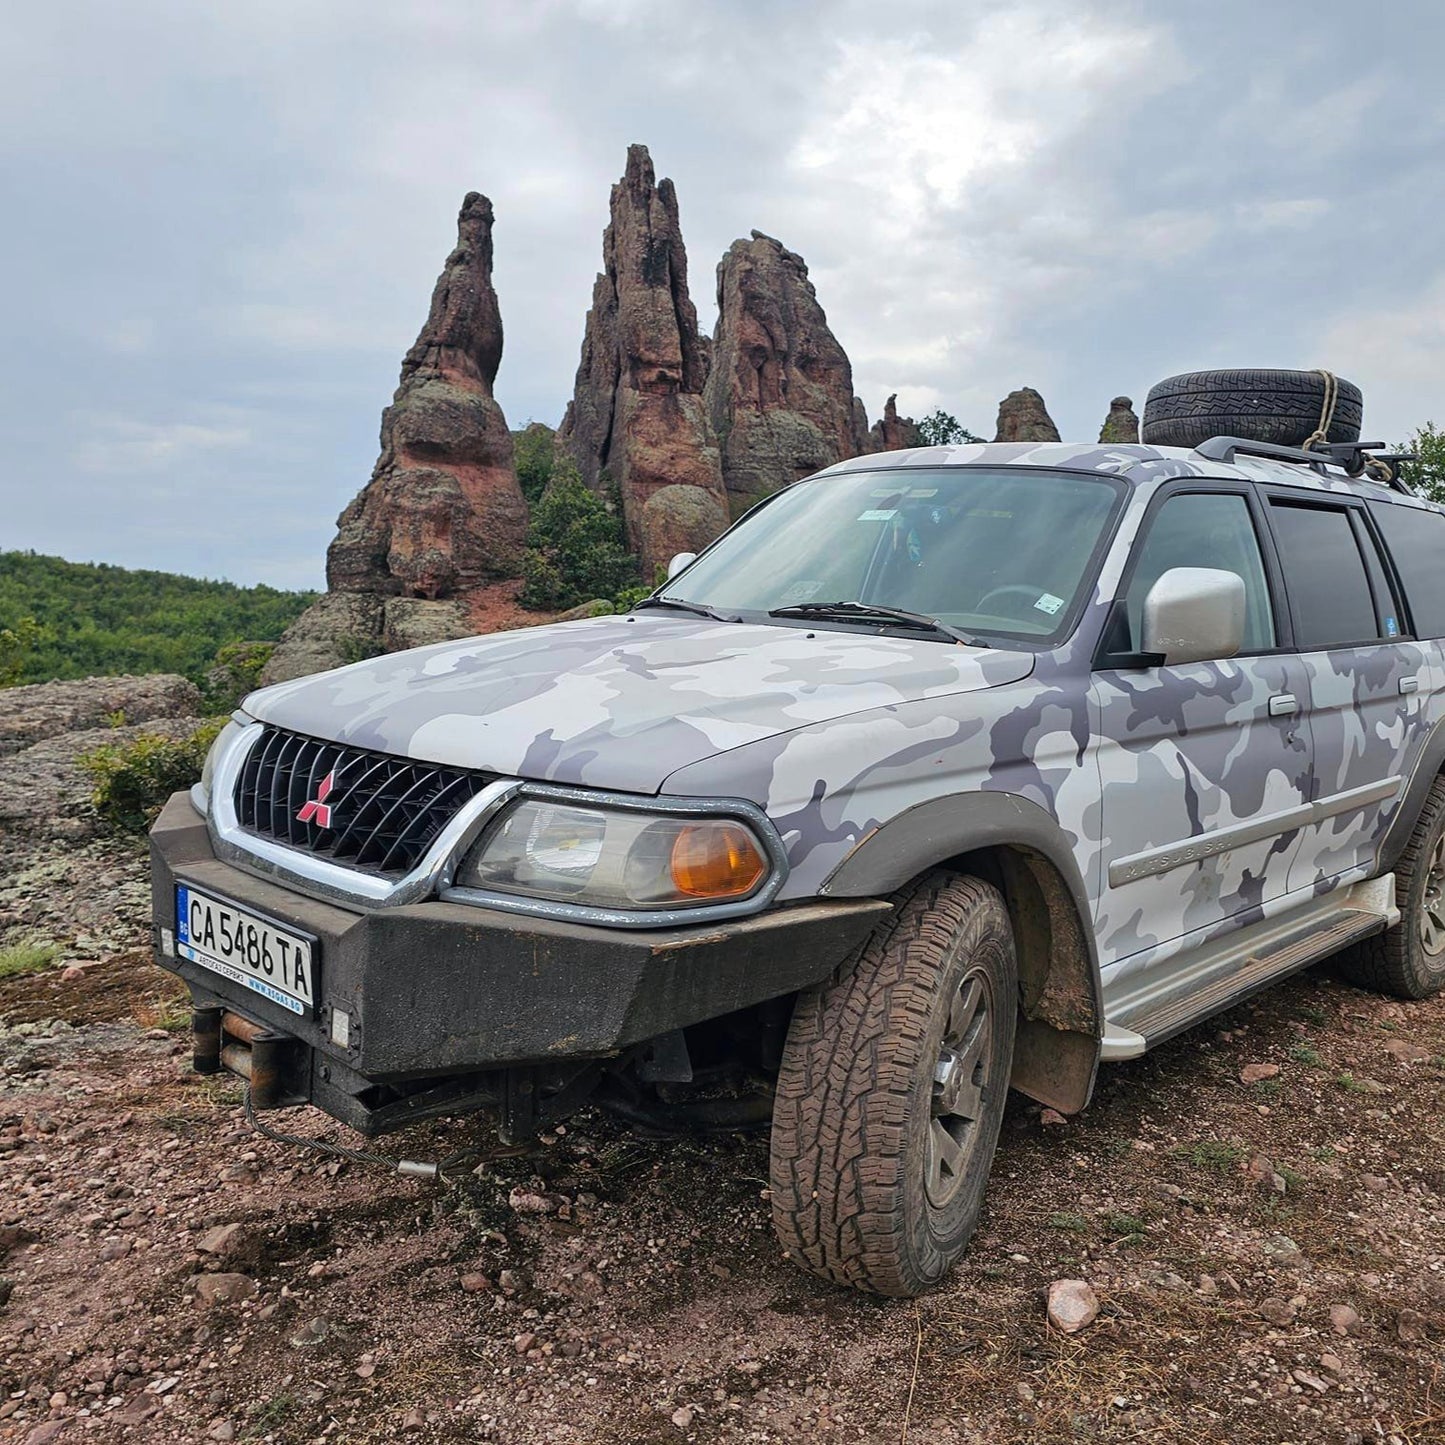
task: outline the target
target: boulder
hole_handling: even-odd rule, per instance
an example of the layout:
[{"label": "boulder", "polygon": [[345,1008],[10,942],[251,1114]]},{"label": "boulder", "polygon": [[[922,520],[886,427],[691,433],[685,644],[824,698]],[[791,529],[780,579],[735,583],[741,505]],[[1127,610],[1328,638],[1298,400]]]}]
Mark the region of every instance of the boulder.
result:
[{"label": "boulder", "polygon": [[383,620],[382,643],[385,652],[394,652],[467,637],[474,634],[466,604],[457,600],[428,600],[412,598],[390,598],[385,601]]},{"label": "boulder", "polygon": [[[710,492],[696,486],[676,485],[661,488],[650,496],[644,506],[642,524],[655,563],[665,566],[679,552],[698,552],[726,528],[728,519],[723,501]],[[643,576],[650,586],[656,571],[646,570]]]},{"label": "boulder", "polygon": [[923,445],[922,437],[913,418],[898,416],[896,395],[891,395],[887,400],[882,417],[873,426],[869,434],[868,452],[879,452],[909,449]]},{"label": "boulder", "polygon": [[458,219],[458,240],[435,287],[427,322],[403,362],[399,386],[381,421],[381,453],[369,483],[338,518],[338,534],[328,551],[327,578],[330,590],[435,599],[461,596],[489,579],[517,575],[526,538],[527,510],[515,473],[512,436],[492,392],[503,345],[502,323],[492,280],[492,205],[486,197],[471,192],[465,199]]},{"label": "boulder", "polygon": [[1137,444],[1140,439],[1140,422],[1132,407],[1132,400],[1125,395],[1112,399],[1109,412],[1102,426],[1099,439],[1102,444]]},{"label": "boulder", "polygon": [[646,146],[629,146],[625,174],[611,192],[610,220],[603,237],[604,270],[597,278],[587,318],[573,397],[558,435],[558,443],[575,462],[585,484],[599,491],[614,483],[620,495],[628,546],[642,556],[644,576],[651,576],[669,544],[649,534],[646,507],[654,493],[669,487],[694,487],[713,500],[712,517],[727,518],[719,448],[702,399],[707,352],[697,331],[696,311],[688,291],[686,257],[675,190],[670,180],[657,181]]},{"label": "boulder", "polygon": [[749,240],[735,240],[717,269],[718,320],[713,339],[713,359],[704,391],[710,422],[720,441],[722,470],[733,516],[778,487],[858,453],[851,364],[831,331],[802,257],[786,249],[780,242],[754,229]]},{"label": "boulder", "polygon": [[995,442],[1059,442],[1060,435],[1047,410],[1041,395],[1034,388],[1025,387],[1010,393],[1000,404]]},{"label": "boulder", "polygon": [[174,673],[140,676],[97,677],[13,687],[0,690],[0,757],[15,753],[39,741],[66,733],[166,719],[198,717],[202,701],[195,684]]},{"label": "boulder", "polygon": [[385,599],[376,595],[353,592],[331,592],[320,597],[287,628],[259,676],[263,687],[324,671],[379,654],[383,650],[382,639]]}]

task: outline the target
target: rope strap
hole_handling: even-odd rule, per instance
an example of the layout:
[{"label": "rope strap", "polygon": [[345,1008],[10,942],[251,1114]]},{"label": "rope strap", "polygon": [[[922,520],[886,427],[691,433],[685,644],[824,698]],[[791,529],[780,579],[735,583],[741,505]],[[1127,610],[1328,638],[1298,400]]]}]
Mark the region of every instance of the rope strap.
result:
[{"label": "rope strap", "polygon": [[1339,388],[1338,379],[1332,372],[1322,369],[1317,369],[1316,373],[1322,377],[1324,385],[1324,398],[1320,419],[1316,429],[1303,444],[1302,450],[1324,449],[1328,443],[1328,434],[1333,421],[1338,400]]}]

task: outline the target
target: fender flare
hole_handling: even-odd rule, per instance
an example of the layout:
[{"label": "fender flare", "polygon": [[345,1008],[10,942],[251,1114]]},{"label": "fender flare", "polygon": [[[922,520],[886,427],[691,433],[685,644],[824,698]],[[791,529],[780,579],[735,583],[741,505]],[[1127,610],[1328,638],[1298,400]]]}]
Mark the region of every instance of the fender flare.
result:
[{"label": "fender flare", "polygon": [[1030,800],[1007,792],[976,791],[934,798],[902,812],[867,835],[831,874],[819,892],[832,897],[883,897],[928,869],[987,852],[996,864],[1013,921],[1020,962],[1020,1024],[1016,1042],[1012,1085],[1037,1100],[1068,1113],[1087,1104],[1096,1074],[1104,1022],[1102,986],[1089,900],[1071,841],[1052,814]]},{"label": "fender flare", "polygon": [[1435,723],[1427,735],[1415,762],[1402,801],[1377,850],[1376,873],[1390,872],[1396,865],[1415,828],[1430,789],[1438,775],[1445,769],[1445,717]]}]

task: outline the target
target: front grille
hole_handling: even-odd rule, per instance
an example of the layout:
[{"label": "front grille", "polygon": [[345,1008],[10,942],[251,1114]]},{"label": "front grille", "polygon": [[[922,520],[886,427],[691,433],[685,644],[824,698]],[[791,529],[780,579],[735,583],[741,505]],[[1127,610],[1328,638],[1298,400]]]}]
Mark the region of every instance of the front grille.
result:
[{"label": "front grille", "polygon": [[387,876],[401,876],[413,869],[458,810],[491,781],[487,776],[348,747],[266,726],[247,757],[236,784],[235,805],[239,824],[249,832],[341,864]]}]

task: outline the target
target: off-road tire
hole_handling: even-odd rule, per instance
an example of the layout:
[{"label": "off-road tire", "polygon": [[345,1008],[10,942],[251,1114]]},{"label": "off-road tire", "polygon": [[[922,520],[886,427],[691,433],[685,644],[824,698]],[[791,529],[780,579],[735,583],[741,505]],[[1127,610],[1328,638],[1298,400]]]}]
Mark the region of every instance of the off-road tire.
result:
[{"label": "off-road tire", "polygon": [[[1318,429],[1325,397],[1325,378],[1316,371],[1245,369],[1204,371],[1175,375],[1156,384],[1147,395],[1141,427],[1141,442],[1151,445],[1194,448],[1215,435],[1234,436],[1281,446],[1299,447]],[[1359,388],[1341,378],[1328,441],[1345,443],[1359,441],[1362,418],[1362,398]]]},{"label": "off-road tire", "polygon": [[1342,953],[1336,961],[1341,976],[1360,987],[1406,999],[1424,999],[1445,989],[1445,951],[1431,957],[1422,938],[1422,919],[1431,882],[1431,863],[1445,833],[1445,777],[1436,777],[1408,842],[1395,866],[1395,895],[1402,922]]},{"label": "off-road tire", "polygon": [[[777,1084],[770,1161],[772,1212],[777,1238],[797,1265],[826,1279],[882,1295],[908,1297],[938,1286],[974,1231],[1004,1111],[1017,1014],[1017,969],[1008,912],[999,891],[978,879],[934,871],[894,895],[895,910],[832,979],[800,996],[795,1007]],[[935,1208],[929,1197],[930,1130],[934,1123],[935,1072],[955,1001],[976,985],[988,994],[993,1016],[985,1053],[982,1105],[945,1208]]]}]

